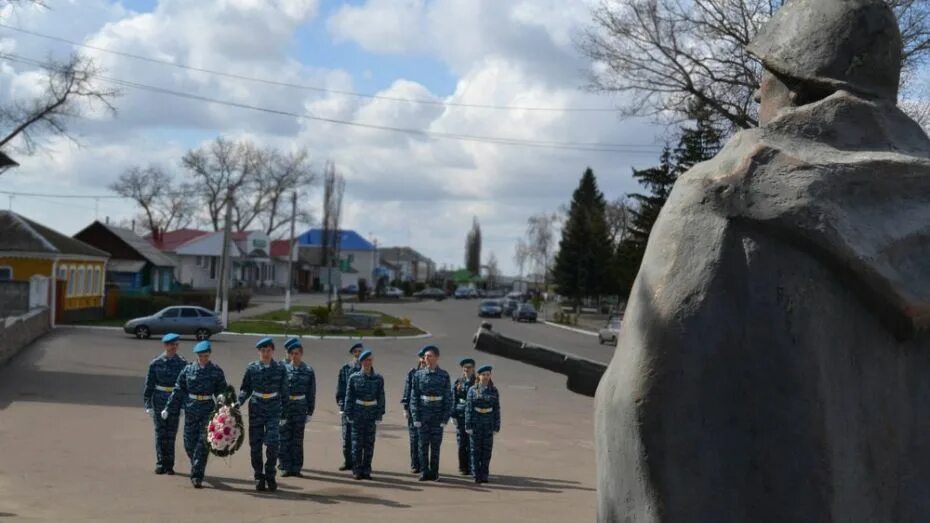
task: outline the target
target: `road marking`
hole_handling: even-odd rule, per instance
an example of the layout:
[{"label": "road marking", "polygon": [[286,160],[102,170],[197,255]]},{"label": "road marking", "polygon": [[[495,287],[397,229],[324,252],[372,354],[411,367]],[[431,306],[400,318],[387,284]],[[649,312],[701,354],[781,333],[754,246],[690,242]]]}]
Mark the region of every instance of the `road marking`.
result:
[{"label": "road marking", "polygon": [[580,334],[592,336],[598,336],[598,333],[576,328],[563,325],[547,321],[542,322],[546,325],[574,332]]}]

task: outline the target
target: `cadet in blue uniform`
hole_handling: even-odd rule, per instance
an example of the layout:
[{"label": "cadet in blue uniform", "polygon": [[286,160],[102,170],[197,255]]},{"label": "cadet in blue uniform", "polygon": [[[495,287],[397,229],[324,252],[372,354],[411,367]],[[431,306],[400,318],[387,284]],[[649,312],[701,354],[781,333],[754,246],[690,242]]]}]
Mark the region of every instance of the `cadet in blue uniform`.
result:
[{"label": "cadet in blue uniform", "polygon": [[459,363],[463,371],[463,375],[454,382],[452,391],[454,404],[453,418],[456,429],[456,439],[458,448],[459,470],[464,475],[471,475],[470,456],[470,438],[465,426],[465,407],[468,390],[476,382],[475,369],[475,360],[471,358],[464,358]]},{"label": "cadet in blue uniform", "polygon": [[386,408],[383,377],[374,372],[372,351],[364,351],[359,357],[360,370],[350,376],[346,387],[345,406],[345,416],[351,426],[353,475],[356,480],[371,479],[371,469],[376,433],[376,425],[381,423]]},{"label": "cadet in blue uniform", "polygon": [[174,333],[163,335],[162,340],[165,352],[150,362],[144,388],[143,401],[146,414],[152,417],[154,424],[156,440],[156,463],[155,474],[163,474],[174,475],[175,449],[176,436],[179,424],[179,412],[169,413],[168,419],[162,419],[160,415],[153,415],[161,412],[165,407],[181,372],[187,364],[186,360],[177,355],[180,336]]},{"label": "cadet in blue uniform", "polygon": [[197,357],[197,362],[189,363],[181,372],[165,407],[161,412],[161,419],[166,420],[172,415],[177,415],[183,401],[185,413],[184,434],[183,438],[185,450],[191,462],[190,480],[195,488],[201,488],[208,456],[206,444],[206,432],[214,406],[214,397],[224,392],[227,386],[224,373],[220,367],[210,362],[211,346],[209,341],[204,340],[195,345],[193,351]]},{"label": "cadet in blue uniform", "polygon": [[342,447],[344,463],[338,470],[348,470],[352,468],[351,443],[351,428],[345,415],[344,402],[348,380],[351,375],[359,370],[358,358],[364,349],[362,343],[356,343],[349,348],[352,359],[340,369],[337,384],[336,400],[338,405],[342,426]]},{"label": "cadet in blue uniform", "polygon": [[297,476],[302,477],[301,470],[303,466],[304,456],[303,448],[305,427],[310,421],[314,412],[316,387],[315,375],[313,369],[302,361],[303,348],[298,338],[292,338],[284,344],[290,360],[284,364],[287,373],[289,394],[281,424],[280,447],[280,459],[283,477]]},{"label": "cadet in blue uniform", "polygon": [[[260,352],[260,360],[249,363],[245,371],[241,385],[238,401],[243,405],[249,399],[249,440],[256,490],[261,491],[268,490],[272,492],[277,490],[275,475],[279,441],[280,422],[288,396],[288,378],[284,365],[273,360],[274,345],[271,338],[265,337],[256,342],[256,347]],[[263,444],[266,450],[266,456],[263,464],[262,449]]]},{"label": "cadet in blue uniform", "polygon": [[438,367],[439,351],[437,347],[431,345],[424,348],[424,358],[427,365],[415,373],[411,390],[411,413],[415,426],[419,431],[419,441],[421,473],[419,481],[439,481],[438,471],[443,430],[451,415],[453,405],[451,384],[449,374]]},{"label": "cadet in blue uniform", "polygon": [[421,468],[419,458],[419,429],[414,426],[412,417],[410,414],[410,399],[412,392],[412,384],[413,378],[416,372],[425,366],[424,357],[425,353],[424,348],[417,352],[417,365],[409,370],[406,377],[403,393],[401,401],[403,408],[404,416],[407,423],[410,445],[410,462],[411,472],[417,474],[421,473]]},{"label": "cadet in blue uniform", "polygon": [[474,477],[476,483],[487,483],[494,435],[500,431],[501,420],[500,413],[499,394],[491,379],[492,367],[487,364],[478,369],[478,381],[468,392],[466,405],[465,418],[466,429],[471,437],[471,458]]}]

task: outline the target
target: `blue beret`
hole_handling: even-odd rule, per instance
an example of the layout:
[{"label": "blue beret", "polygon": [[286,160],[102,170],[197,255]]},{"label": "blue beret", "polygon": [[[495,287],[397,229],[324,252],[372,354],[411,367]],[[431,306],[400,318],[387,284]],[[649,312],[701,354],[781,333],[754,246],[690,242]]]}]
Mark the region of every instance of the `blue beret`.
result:
[{"label": "blue beret", "polygon": [[475,360],[471,358],[465,358],[461,360],[460,359],[459,366],[471,365],[475,365]]},{"label": "blue beret", "polygon": [[426,350],[427,347],[422,347],[417,353],[418,357],[422,358],[423,357],[425,356]]},{"label": "blue beret", "polygon": [[363,343],[359,342],[354,344],[350,347],[349,352],[351,352],[356,349],[364,349]]},{"label": "blue beret", "polygon": [[273,339],[270,337],[263,337],[265,338],[262,338],[256,343],[255,347],[256,349],[260,349],[264,347],[269,345],[273,346]]},{"label": "blue beret", "polygon": [[193,347],[193,353],[207,353],[211,352],[211,343],[207,340],[199,342]]},{"label": "blue beret", "polygon": [[181,336],[175,333],[166,333],[161,339],[162,343],[167,344],[167,343],[171,343],[179,340]]},{"label": "blue beret", "polygon": [[302,348],[302,345],[299,339],[295,337],[296,338],[291,338],[286,341],[284,345],[285,349],[289,352],[293,350],[298,348]]},{"label": "blue beret", "polygon": [[372,356],[372,351],[368,350],[367,350],[363,352],[362,352],[359,357],[359,363],[363,362],[366,359]]},{"label": "blue beret", "polygon": [[427,352],[428,352],[432,351],[435,355],[439,356],[440,354],[439,348],[434,345],[428,345],[420,349],[424,356]]},{"label": "blue beret", "polygon": [[484,365],[477,369],[477,373],[480,374],[486,372],[490,372],[494,369],[491,365]]}]

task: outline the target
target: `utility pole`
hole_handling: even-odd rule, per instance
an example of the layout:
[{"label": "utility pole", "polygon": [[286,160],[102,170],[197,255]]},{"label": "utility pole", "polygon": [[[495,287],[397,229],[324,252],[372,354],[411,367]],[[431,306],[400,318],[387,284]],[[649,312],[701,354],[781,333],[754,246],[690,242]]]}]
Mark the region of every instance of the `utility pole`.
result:
[{"label": "utility pole", "polygon": [[293,286],[293,264],[295,241],[295,229],[297,202],[297,192],[295,191],[292,196],[292,211],[290,229],[289,247],[288,254],[288,270],[287,287],[285,297],[285,310],[290,312],[291,302],[291,290]]},{"label": "utility pole", "polygon": [[231,254],[229,251],[229,246],[231,239],[231,230],[233,197],[231,188],[227,193],[226,221],[224,229],[223,246],[223,258],[224,256],[222,279],[222,319],[223,325],[228,327],[229,323],[228,313],[229,305],[229,285],[231,277]]}]

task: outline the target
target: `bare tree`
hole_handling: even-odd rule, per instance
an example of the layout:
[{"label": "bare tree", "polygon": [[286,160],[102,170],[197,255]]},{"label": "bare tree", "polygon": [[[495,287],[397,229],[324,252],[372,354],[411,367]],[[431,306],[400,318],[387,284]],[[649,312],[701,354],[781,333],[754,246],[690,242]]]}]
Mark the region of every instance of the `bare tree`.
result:
[{"label": "bare tree", "polygon": [[524,270],[529,259],[530,255],[530,248],[524,239],[520,237],[515,246],[513,260],[519,271],[519,278],[522,279],[524,275]]},{"label": "bare tree", "polygon": [[608,234],[612,245],[615,246],[622,242],[626,237],[633,217],[632,209],[633,203],[629,197],[624,196],[607,203],[605,211],[608,228]]},{"label": "bare tree", "polygon": [[556,243],[555,234],[555,228],[558,222],[558,214],[543,212],[529,217],[527,224],[527,240],[530,250],[530,258],[537,273],[542,272],[545,288],[548,289],[550,270],[554,260],[554,252]]},{"label": "bare tree", "polygon": [[323,219],[321,239],[322,255],[322,265],[328,272],[330,286],[334,283],[331,277],[333,269],[338,267],[341,250],[341,233],[340,226],[342,210],[342,203],[345,186],[345,179],[336,172],[335,166],[332,162],[328,162],[323,172],[323,190],[324,194],[323,211]]},{"label": "bare tree", "polygon": [[115,182],[109,185],[110,189],[121,196],[134,200],[141,210],[141,216],[138,218],[154,236],[159,232],[184,227],[190,224],[194,216],[195,202],[190,196],[192,190],[189,184],[176,184],[168,174],[158,166],[151,164],[148,168],[132,167],[123,172]]},{"label": "bare tree", "polygon": [[[628,103],[620,108],[625,115],[651,116],[674,123],[686,118],[689,110],[696,103],[706,105],[730,130],[758,126],[757,106],[752,99],[761,79],[761,64],[744,50],[761,27],[782,4],[784,0],[602,0],[593,11],[593,25],[579,38],[579,48],[596,64],[590,86],[597,91],[628,94]],[[913,69],[930,57],[930,3],[925,0],[884,0],[893,7],[898,18],[905,46],[905,69]]]},{"label": "bare tree", "polygon": [[193,175],[195,193],[202,198],[207,210],[208,220],[214,231],[221,231],[223,224],[227,190],[232,190],[236,201],[246,201],[233,209],[236,225],[251,223],[257,213],[247,210],[256,206],[255,199],[239,192],[248,193],[254,190],[261,164],[262,156],[257,153],[254,145],[249,141],[235,142],[219,137],[208,146],[188,151],[182,159],[182,165]]},{"label": "bare tree", "polygon": [[[269,235],[274,235],[290,222],[290,207],[287,203],[287,195],[295,191],[300,191],[309,187],[315,182],[316,176],[309,166],[309,153],[305,147],[285,154],[275,151],[270,151],[266,168],[260,179],[264,196],[264,205],[260,218],[265,231]],[[310,223],[312,215],[308,205],[299,203],[297,210],[297,221],[301,223]]]},{"label": "bare tree", "polygon": [[64,136],[77,143],[76,138],[70,133],[68,125],[70,120],[84,116],[90,111],[101,107],[113,113],[117,110],[112,102],[121,94],[118,88],[100,86],[97,80],[102,71],[90,58],[75,54],[64,62],[49,61],[42,64],[9,57],[5,59],[41,66],[44,77],[44,87],[41,94],[31,100],[15,100],[0,106],[0,125],[7,129],[0,141],[0,148],[9,146],[13,140],[19,138],[26,153],[31,153],[40,147],[43,135]]},{"label": "bare tree", "polygon": [[496,288],[500,275],[499,263],[494,252],[490,252],[485,262],[485,268],[487,275],[487,284],[488,288]]}]

